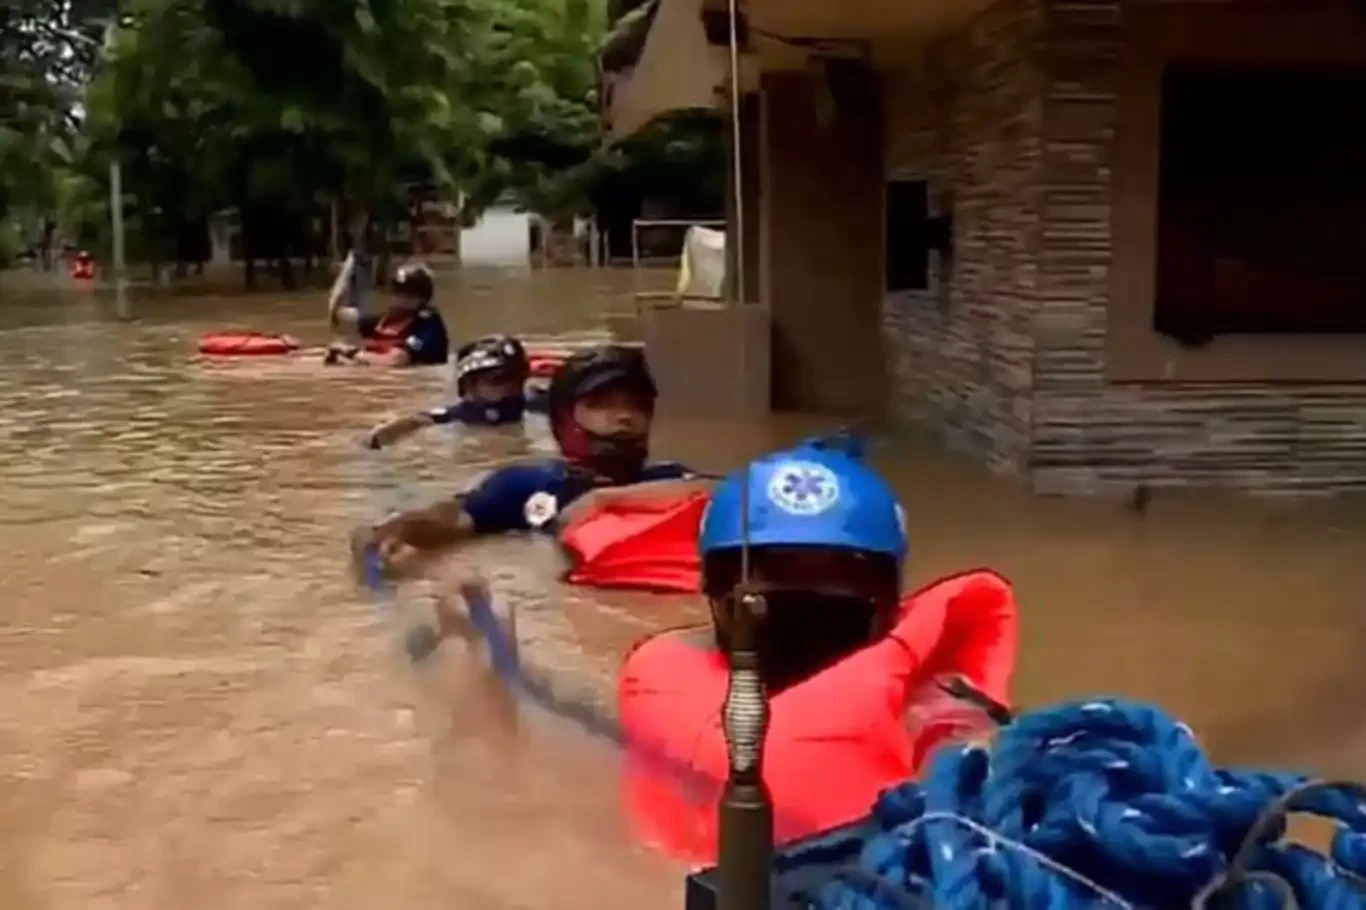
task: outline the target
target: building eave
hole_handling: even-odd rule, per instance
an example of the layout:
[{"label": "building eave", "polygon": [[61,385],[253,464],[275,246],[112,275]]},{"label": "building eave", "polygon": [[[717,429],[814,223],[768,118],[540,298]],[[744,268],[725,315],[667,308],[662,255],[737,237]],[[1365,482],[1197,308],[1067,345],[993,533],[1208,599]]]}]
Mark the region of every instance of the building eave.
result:
[{"label": "building eave", "polygon": [[632,68],[638,63],[659,7],[659,0],[649,0],[628,12],[616,21],[603,43],[598,56],[603,73],[618,73]]},{"label": "building eave", "polygon": [[[701,16],[702,0],[652,0],[634,12],[647,20],[643,26],[628,23],[614,47],[613,68],[603,59],[603,105],[609,139],[613,141],[629,136],[658,117],[674,111],[718,108],[718,91],[726,84],[725,51],[709,45],[703,30]],[[631,41],[639,41],[638,50],[632,55]]]}]

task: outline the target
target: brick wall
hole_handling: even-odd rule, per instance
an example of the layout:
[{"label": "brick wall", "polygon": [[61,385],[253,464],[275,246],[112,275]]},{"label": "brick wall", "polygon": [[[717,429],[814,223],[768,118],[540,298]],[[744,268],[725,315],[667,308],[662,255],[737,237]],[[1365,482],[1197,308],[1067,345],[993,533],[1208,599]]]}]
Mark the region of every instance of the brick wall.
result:
[{"label": "brick wall", "polygon": [[1108,383],[1104,376],[1111,256],[1110,184],[1119,52],[1123,38],[1118,0],[1002,0],[962,34],[929,49],[921,67],[887,74],[889,175],[930,177],[932,198],[952,193],[957,251],[949,275],[937,275],[930,292],[889,295],[884,302],[884,329],[896,378],[893,416],[940,429],[948,444],[1000,470],[1024,473],[1040,492],[1081,493],[1151,485],[1205,484],[1272,491],[1334,491],[1366,488],[1366,385]]},{"label": "brick wall", "polygon": [[928,180],[932,209],[952,206],[955,252],[950,263],[933,256],[930,291],[893,293],[884,300],[884,333],[895,384],[891,409],[893,420],[934,427],[951,449],[968,453],[1003,473],[1023,471],[1029,456],[1034,347],[1032,328],[1040,246],[1039,179],[1042,120],[1043,71],[1039,47],[1042,25],[1040,0],[1002,0],[962,33],[929,49],[913,66],[884,74],[888,127],[888,176]]}]

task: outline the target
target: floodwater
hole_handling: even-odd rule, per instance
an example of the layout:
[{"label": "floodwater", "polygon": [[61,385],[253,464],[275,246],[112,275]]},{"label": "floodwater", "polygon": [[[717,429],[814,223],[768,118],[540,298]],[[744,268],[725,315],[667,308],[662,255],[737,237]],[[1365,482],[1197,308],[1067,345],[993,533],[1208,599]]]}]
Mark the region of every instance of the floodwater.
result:
[{"label": "floodwater", "polygon": [[[324,368],[308,359],[208,365],[191,356],[198,333],[231,326],[293,332],[309,344],[323,342],[321,295],[134,299],[135,323],[117,324],[104,296],[0,289],[0,604],[0,905],[13,910],[79,908],[566,908],[680,906],[682,869],[634,845],[615,808],[617,757],[558,722],[511,714],[474,659],[450,649],[415,671],[397,645],[403,623],[425,615],[419,585],[385,612],[357,592],[346,573],[346,531],[401,505],[458,490],[487,466],[548,447],[544,427],[461,438],[434,430],[377,457],[358,448],[361,432],[384,415],[441,400],[447,377]],[[1237,500],[1215,495],[1157,495],[1145,516],[1110,501],[1041,500],[909,439],[880,441],[877,458],[904,497],[911,519],[913,583],[965,568],[991,565],[1015,580],[1024,615],[1016,693],[1022,705],[1103,692],[1150,698],[1190,723],[1220,759],[1356,776],[1366,762],[1366,520],[1358,503]],[[501,602],[515,604],[529,657],[573,686],[605,697],[616,657],[638,635],[700,616],[692,600],[571,591],[555,581],[556,555],[543,541],[493,540],[453,557],[441,572],[483,571]],[[442,304],[457,338],[496,329],[551,335],[599,331],[603,313],[626,305],[634,281],[627,271],[471,269],[442,277]],[[779,418],[746,426],[662,425],[657,452],[717,471],[820,425],[815,419]]]}]

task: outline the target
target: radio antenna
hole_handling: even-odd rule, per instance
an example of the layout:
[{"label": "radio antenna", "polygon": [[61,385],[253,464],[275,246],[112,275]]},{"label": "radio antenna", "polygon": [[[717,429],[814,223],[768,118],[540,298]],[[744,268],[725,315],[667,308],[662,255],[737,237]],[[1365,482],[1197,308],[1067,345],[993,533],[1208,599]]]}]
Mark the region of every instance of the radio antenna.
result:
[{"label": "radio antenna", "polygon": [[[769,910],[771,901],[771,871],[773,848],[773,802],[762,777],[763,753],[769,718],[769,705],[759,666],[756,635],[766,609],[764,596],[751,585],[750,503],[752,492],[751,468],[747,462],[740,477],[740,576],[738,585],[728,594],[725,609],[730,612],[729,661],[730,674],[723,712],[723,728],[728,754],[728,776],[718,808],[717,910]],[[745,306],[744,187],[738,21],[738,0],[728,0],[733,213],[733,233],[735,274],[729,283],[733,306]],[[747,383],[747,332],[741,334],[741,381]]]}]

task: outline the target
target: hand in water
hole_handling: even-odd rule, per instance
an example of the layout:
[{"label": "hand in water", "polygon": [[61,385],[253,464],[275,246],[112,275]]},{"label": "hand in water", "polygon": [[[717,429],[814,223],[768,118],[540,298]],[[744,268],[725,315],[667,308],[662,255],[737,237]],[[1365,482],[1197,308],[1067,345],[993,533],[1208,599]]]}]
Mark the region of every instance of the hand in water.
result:
[{"label": "hand in water", "polygon": [[435,631],[425,626],[409,631],[407,645],[410,656],[416,661],[425,658],[446,638],[457,638],[487,653],[493,669],[501,676],[516,672],[517,650],[514,612],[505,620],[496,616],[492,607],[492,597],[487,581],[472,575],[457,580],[454,591],[445,591],[437,597],[435,604],[437,627]]},{"label": "hand in water", "polygon": [[324,365],[335,365],[342,362],[357,362],[360,352],[359,348],[353,345],[337,342],[328,345],[324,358]]},{"label": "hand in water", "polygon": [[378,536],[374,527],[361,527],[352,532],[350,547],[353,570],[359,582],[370,588],[378,587],[383,581],[414,561],[417,556],[416,551],[399,541],[392,538]]}]

